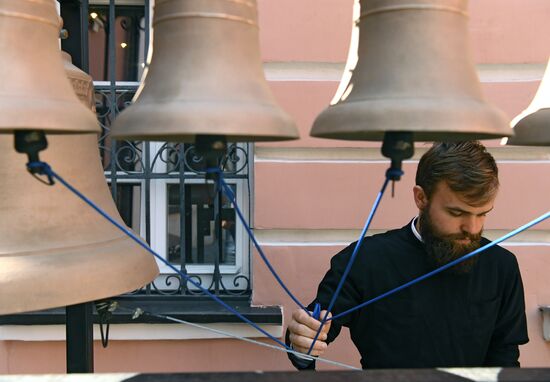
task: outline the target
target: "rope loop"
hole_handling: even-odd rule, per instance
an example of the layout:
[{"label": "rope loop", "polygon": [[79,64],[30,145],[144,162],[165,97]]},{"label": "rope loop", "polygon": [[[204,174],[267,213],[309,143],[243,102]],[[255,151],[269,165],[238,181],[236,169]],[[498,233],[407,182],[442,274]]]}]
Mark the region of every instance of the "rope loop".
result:
[{"label": "rope loop", "polygon": [[28,170],[41,175],[46,175],[50,173],[51,173],[51,167],[45,162],[39,161],[35,161],[37,162],[31,162],[27,163],[27,168]]}]

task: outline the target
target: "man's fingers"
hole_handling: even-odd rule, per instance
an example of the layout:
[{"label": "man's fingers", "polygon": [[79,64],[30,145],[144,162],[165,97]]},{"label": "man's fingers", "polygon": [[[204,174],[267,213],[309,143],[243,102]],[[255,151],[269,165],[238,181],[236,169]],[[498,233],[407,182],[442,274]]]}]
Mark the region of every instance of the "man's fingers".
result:
[{"label": "man's fingers", "polygon": [[[312,339],[302,336],[290,334],[290,340],[295,350],[303,353],[307,353],[313,341]],[[317,355],[321,354],[327,349],[327,345],[324,341],[318,340],[315,344],[312,351],[312,355]]]},{"label": "man's fingers", "polygon": [[[293,349],[299,352],[307,354],[321,325],[320,319],[321,321],[326,314],[326,310],[321,311],[319,320],[312,317],[302,310],[298,309],[293,312],[292,319],[288,327],[290,333],[289,338],[292,345]],[[319,356],[323,354],[327,347],[326,341],[330,327],[332,321],[326,321],[311,351],[310,355],[315,356]],[[330,313],[327,317],[331,317]]]},{"label": "man's fingers", "polygon": [[[317,330],[311,328],[305,325],[293,320],[289,324],[288,328],[290,333],[312,339],[316,336]],[[321,340],[326,340],[327,336],[327,331],[324,330],[320,333],[319,338]]]},{"label": "man's fingers", "polygon": [[304,311],[300,309],[293,311],[293,315],[292,318],[299,323],[304,325],[314,330],[318,329],[320,325],[320,322],[309,315]]},{"label": "man's fingers", "polygon": [[[294,350],[301,353],[306,354],[308,353],[309,348],[302,348],[294,346]],[[325,352],[317,350],[312,350],[312,352],[308,355],[315,356],[320,356]]]},{"label": "man's fingers", "polygon": [[[324,318],[326,313],[326,310],[321,311],[320,317],[319,321],[309,315],[304,311],[300,309],[294,311],[292,316],[293,320],[315,331],[316,332],[321,325],[320,319],[321,320]],[[323,332],[325,333],[329,331],[331,321],[327,321],[323,326]],[[329,313],[328,317],[331,317],[331,314]]]}]

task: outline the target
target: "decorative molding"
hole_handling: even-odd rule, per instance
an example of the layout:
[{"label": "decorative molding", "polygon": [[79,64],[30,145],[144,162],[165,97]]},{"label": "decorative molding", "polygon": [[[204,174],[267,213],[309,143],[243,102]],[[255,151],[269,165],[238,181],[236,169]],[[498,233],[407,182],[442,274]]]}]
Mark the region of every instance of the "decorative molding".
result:
[{"label": "decorative molding", "polygon": [[[231,338],[210,331],[181,324],[111,324],[109,335],[109,341],[124,340],[175,340]],[[0,329],[0,341],[7,340],[30,341],[65,341],[65,325],[2,325]],[[223,331],[243,337],[250,338],[268,338],[247,324],[243,323],[220,323],[218,324],[202,324],[203,326]],[[274,337],[281,338],[283,334],[283,326],[279,324],[259,324],[259,326]],[[94,324],[94,340],[101,340],[99,326]]]},{"label": "decorative molding", "polygon": [[[255,156],[254,160],[256,163],[265,162],[312,163],[345,163],[386,162],[389,160],[381,155],[380,147],[358,147],[354,148],[346,147],[319,148],[313,147],[275,147],[257,146],[255,149]],[[529,147],[507,146],[501,146],[497,147],[488,147],[488,151],[492,154],[499,163],[508,162],[550,163],[550,147]],[[415,148],[415,154],[412,159],[404,162],[417,163],[421,156],[428,150],[429,146],[419,142]]]},{"label": "decorative molding", "polygon": [[[308,246],[312,247],[321,246],[341,246],[346,245],[357,240],[361,231],[360,229],[255,229],[255,234],[261,246],[286,246],[290,247],[297,246]],[[529,230],[519,234],[510,240],[500,244],[505,247],[528,246],[550,246],[550,231],[546,230]],[[493,230],[489,229],[484,231],[484,236],[491,240],[496,239],[508,233],[508,230]],[[369,231],[368,236],[385,232],[385,230],[373,230]]]},{"label": "decorative molding", "polygon": [[[305,81],[303,82],[314,81],[339,82],[345,67],[345,63],[341,62],[334,63],[326,62],[265,62],[264,67],[266,78],[270,81]],[[542,79],[547,63],[505,64],[480,64],[476,66],[479,78],[482,83],[505,83],[528,82],[537,82]]]}]

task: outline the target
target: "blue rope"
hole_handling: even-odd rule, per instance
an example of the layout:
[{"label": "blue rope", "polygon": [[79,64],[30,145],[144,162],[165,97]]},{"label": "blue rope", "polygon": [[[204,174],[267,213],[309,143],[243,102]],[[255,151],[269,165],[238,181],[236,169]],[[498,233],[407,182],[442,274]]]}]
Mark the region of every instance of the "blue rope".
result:
[{"label": "blue rope", "polygon": [[357,242],[338,285],[332,297],[319,327],[307,354],[310,354],[323,328],[327,321],[329,313],[330,313],[336,301],[354,262],[358,252],[369,228],[387,186],[393,175],[403,175],[403,172],[399,170],[390,168],[386,173],[386,177],[382,187],[373,205],[370,213]]},{"label": "blue rope", "polygon": [[291,348],[270,334],[230,306],[218,297],[191,279],[190,277],[179,270],[153,250],[131,231],[123,225],[117,222],[98,206],[72,186],[56,173],[55,173],[47,163],[43,162],[32,162],[27,164],[28,169],[38,169],[43,174],[56,179],[106,219],[118,228],[151,254],[162,262],[178,274],[184,279],[192,284],[215,301],[234,314],[239,318],[286,349],[291,350]]},{"label": "blue rope", "polygon": [[355,307],[329,318],[329,320],[332,320],[340,318],[355,311],[373,303],[388,296],[413,285],[437,274],[457,264],[478,254],[483,251],[500,243],[543,221],[550,217],[550,211],[509,233],[467,254],[460,258],[453,261],[430,272],[406,283],[400,286],[382,294]]},{"label": "blue rope", "polygon": [[225,181],[222,173],[220,169],[209,169],[207,173],[216,173],[218,176],[218,182],[222,187],[224,192],[233,204],[236,212],[244,227],[262,259],[274,277],[290,298],[302,309],[309,315],[311,316],[310,312],[307,309],[290,291],[279,276],[269,261],[256,239],[254,234],[245,219],[237,203],[235,195],[229,185]]}]

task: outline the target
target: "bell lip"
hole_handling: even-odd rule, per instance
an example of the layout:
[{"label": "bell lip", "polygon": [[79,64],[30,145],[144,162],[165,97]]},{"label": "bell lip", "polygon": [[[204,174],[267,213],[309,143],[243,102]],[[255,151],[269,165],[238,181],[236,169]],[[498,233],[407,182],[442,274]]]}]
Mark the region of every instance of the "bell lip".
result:
[{"label": "bell lip", "polygon": [[[142,103],[138,101],[120,114],[112,124],[111,137],[118,139],[164,141],[194,142],[196,135],[224,135],[229,142],[252,142],[285,141],[300,138],[296,124],[284,111],[274,105],[249,103],[238,103],[180,102],[160,104]],[[211,126],[218,126],[214,130]]]},{"label": "bell lip", "polygon": [[206,134],[201,132],[196,134],[169,134],[157,135],[153,134],[149,135],[139,134],[126,134],[122,133],[118,134],[111,134],[112,137],[118,140],[140,141],[171,142],[175,142],[194,143],[197,135],[224,136],[228,142],[236,143],[257,142],[266,142],[287,141],[299,139],[299,137],[268,136],[258,136],[236,135],[232,135],[220,133],[216,134],[212,133]]},{"label": "bell lip", "polygon": [[384,141],[384,134],[387,132],[413,132],[413,141],[418,142],[440,142],[444,141],[453,142],[475,140],[486,140],[503,138],[508,137],[502,134],[458,133],[453,131],[423,132],[402,128],[400,129],[388,130],[366,133],[349,134],[345,136],[338,134],[321,134],[315,135],[311,134],[312,137],[317,138],[352,141],[365,141],[380,142]]},{"label": "bell lip", "polygon": [[[513,136],[513,132],[503,112],[493,106],[479,101],[465,100],[451,100],[443,101],[434,99],[430,108],[426,107],[426,98],[418,99],[368,100],[348,102],[344,102],[329,106],[318,115],[314,122],[310,133],[311,137],[346,140],[383,141],[385,132],[399,131],[406,132],[414,132],[414,141],[453,141],[494,139]],[[450,127],[438,130],[420,129],[416,125],[435,125]],[[475,131],[463,127],[469,125],[483,126]],[[397,122],[397,118],[401,121],[410,121],[408,126]],[[430,114],[433,118],[428,122],[424,114]],[[370,124],[378,127],[374,128],[360,128]],[[393,127],[389,122],[396,122]],[[435,117],[439,117],[439,123]]]},{"label": "bell lip", "polygon": [[514,137],[509,138],[506,145],[523,146],[542,146],[540,147],[550,146],[550,108],[544,108],[527,115],[517,122],[513,128],[515,133]]},{"label": "bell lip", "polygon": [[4,128],[0,127],[0,134],[13,134],[17,131],[44,131],[48,135],[75,135],[92,134],[98,136],[102,131],[90,130],[84,130],[80,131],[74,130],[69,130],[53,129],[41,127],[33,126],[35,127],[26,127]]},{"label": "bell lip", "polygon": [[[126,237],[120,237],[112,240],[76,247],[33,252],[0,255],[0,268],[4,268],[4,274],[0,269],[0,315],[20,313],[65,306],[116,296],[140,288],[154,280],[160,272],[153,256]],[[34,261],[36,266],[30,268],[28,263]],[[83,271],[77,275],[75,269]],[[89,285],[98,280],[101,281],[94,285]]]},{"label": "bell lip", "polygon": [[[24,105],[15,105],[14,98],[7,102],[4,97],[0,97],[0,133],[12,133],[16,130],[42,130],[49,134],[77,134],[90,133],[101,134],[101,129],[97,120],[93,112],[84,106],[75,94],[75,100],[53,100],[48,102],[47,100],[37,100],[38,104],[34,104],[34,107],[27,107],[27,105],[32,105],[32,100],[25,99]],[[45,116],[54,116],[48,118]]]}]

